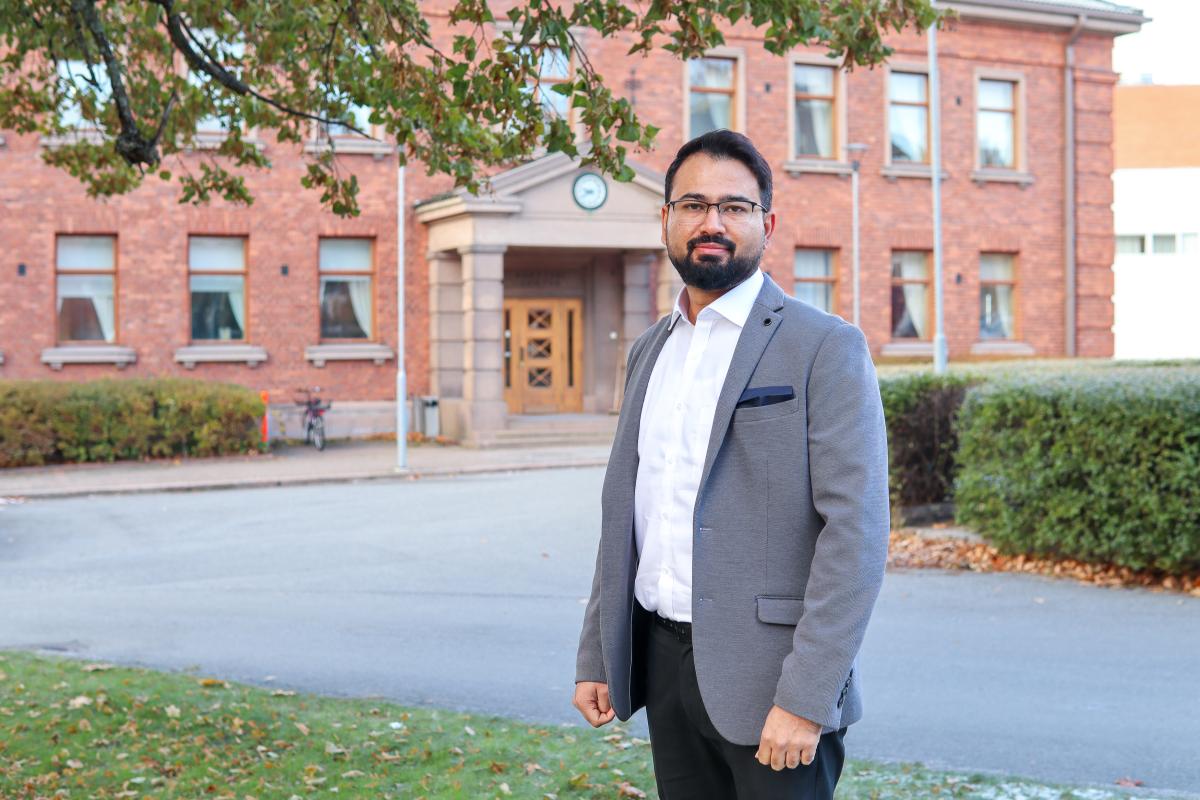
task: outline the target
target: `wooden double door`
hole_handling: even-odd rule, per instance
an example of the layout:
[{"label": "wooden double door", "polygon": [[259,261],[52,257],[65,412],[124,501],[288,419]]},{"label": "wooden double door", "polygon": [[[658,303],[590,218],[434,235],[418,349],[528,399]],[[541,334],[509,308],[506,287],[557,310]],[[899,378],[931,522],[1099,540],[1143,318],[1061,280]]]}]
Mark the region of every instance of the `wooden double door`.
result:
[{"label": "wooden double door", "polygon": [[582,301],[578,298],[504,299],[503,308],[505,347],[504,370],[505,398],[510,413],[582,412]]}]

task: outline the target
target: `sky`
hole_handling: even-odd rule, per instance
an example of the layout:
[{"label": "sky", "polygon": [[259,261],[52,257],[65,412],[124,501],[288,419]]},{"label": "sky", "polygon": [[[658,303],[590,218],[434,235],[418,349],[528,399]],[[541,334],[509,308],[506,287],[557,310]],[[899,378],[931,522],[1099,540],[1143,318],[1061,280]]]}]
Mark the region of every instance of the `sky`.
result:
[{"label": "sky", "polygon": [[1200,0],[1115,0],[1121,4],[1140,9],[1143,14],[1152,18],[1139,32],[1116,37],[1113,58],[1113,69],[1121,75],[1121,83],[1200,84],[1200,50],[1196,43],[1197,33],[1200,29]]}]

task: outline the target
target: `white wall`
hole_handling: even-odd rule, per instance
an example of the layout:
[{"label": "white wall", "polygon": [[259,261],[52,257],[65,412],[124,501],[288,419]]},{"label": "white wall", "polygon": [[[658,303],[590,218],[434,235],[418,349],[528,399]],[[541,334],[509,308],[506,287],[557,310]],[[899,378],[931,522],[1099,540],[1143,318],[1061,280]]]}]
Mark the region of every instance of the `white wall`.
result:
[{"label": "white wall", "polygon": [[[1145,254],[1116,253],[1115,259],[1114,316],[1115,358],[1123,359],[1176,358],[1200,358],[1200,244],[1196,235],[1200,232],[1200,168],[1176,168],[1168,169],[1127,169],[1114,171],[1114,223],[1116,235],[1145,236]],[[1175,254],[1153,253],[1152,235],[1175,235]],[[1183,234],[1194,234],[1186,241]],[[1191,252],[1183,252],[1190,244]]]}]

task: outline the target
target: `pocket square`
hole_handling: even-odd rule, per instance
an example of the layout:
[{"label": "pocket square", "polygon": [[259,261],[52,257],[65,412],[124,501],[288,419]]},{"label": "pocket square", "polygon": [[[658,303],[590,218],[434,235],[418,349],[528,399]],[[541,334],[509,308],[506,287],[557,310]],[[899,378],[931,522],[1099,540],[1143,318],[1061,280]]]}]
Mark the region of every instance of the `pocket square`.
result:
[{"label": "pocket square", "polygon": [[786,401],[795,397],[793,386],[765,386],[759,387],[747,388],[740,397],[734,408],[754,407],[763,406]]}]

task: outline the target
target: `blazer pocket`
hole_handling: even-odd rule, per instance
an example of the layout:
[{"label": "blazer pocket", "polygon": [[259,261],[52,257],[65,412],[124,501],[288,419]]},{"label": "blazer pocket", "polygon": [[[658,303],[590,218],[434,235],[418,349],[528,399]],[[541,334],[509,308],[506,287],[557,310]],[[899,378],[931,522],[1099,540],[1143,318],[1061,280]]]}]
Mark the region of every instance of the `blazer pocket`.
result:
[{"label": "blazer pocket", "polygon": [[799,407],[799,400],[794,396],[785,400],[764,405],[749,405],[735,408],[732,419],[737,422],[748,422],[774,418],[787,415],[796,412]]},{"label": "blazer pocket", "polygon": [[756,596],[758,620],[765,623],[796,626],[799,622],[803,609],[803,597],[775,596]]}]

